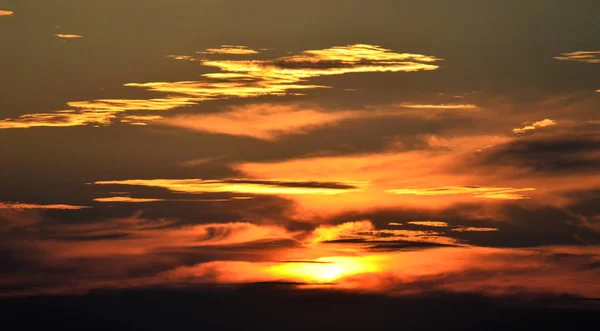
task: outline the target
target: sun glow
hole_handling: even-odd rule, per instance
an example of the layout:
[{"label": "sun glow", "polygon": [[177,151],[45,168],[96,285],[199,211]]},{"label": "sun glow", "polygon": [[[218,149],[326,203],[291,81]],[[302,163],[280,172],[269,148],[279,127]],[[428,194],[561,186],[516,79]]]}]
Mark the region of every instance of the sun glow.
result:
[{"label": "sun glow", "polygon": [[274,266],[269,268],[267,272],[286,279],[292,279],[310,283],[328,283],[336,281],[346,277],[360,274],[371,273],[379,271],[380,269],[375,262],[370,260],[366,257],[324,257],[318,258],[313,261],[299,262],[292,262]]}]

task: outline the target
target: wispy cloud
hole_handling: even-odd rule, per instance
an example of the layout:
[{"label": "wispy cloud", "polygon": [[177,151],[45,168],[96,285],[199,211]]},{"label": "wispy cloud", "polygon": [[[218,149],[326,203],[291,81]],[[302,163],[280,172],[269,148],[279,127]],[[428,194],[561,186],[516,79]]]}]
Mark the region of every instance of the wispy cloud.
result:
[{"label": "wispy cloud", "polygon": [[258,51],[252,49],[246,46],[225,45],[221,45],[221,47],[217,48],[210,48],[197,53],[202,54],[219,54],[240,55],[247,55],[258,54]]},{"label": "wispy cloud", "polygon": [[[146,90],[168,94],[163,98],[139,99],[105,99],[74,101],[66,103],[69,107],[84,112],[89,117],[104,118],[102,124],[110,124],[114,118],[123,117],[120,113],[128,111],[147,110],[161,111],[194,105],[203,101],[233,98],[248,98],[268,95],[277,96],[297,94],[304,90],[330,87],[307,83],[309,79],[322,76],[372,72],[409,72],[439,69],[434,63],[442,59],[431,56],[407,53],[397,53],[379,46],[358,44],[317,50],[307,50],[298,55],[288,56],[267,60],[200,60],[203,66],[218,68],[220,72],[203,74],[203,80],[192,81],[128,83],[123,86],[142,88]],[[52,117],[64,116],[64,114],[45,113],[24,115],[20,120],[4,119],[2,127],[61,126],[72,126],[73,120],[51,120]],[[319,114],[314,113],[305,113],[308,120],[300,126],[288,122],[287,128],[296,131],[302,126],[312,125],[316,120],[328,122],[335,121],[343,115]],[[226,114],[221,117],[214,115],[209,120],[225,124],[235,121],[235,115]],[[249,53],[249,49],[236,47],[222,48],[220,54],[227,52]],[[266,127],[263,132],[253,135],[263,137],[273,137],[273,128]],[[191,56],[177,55],[169,57],[182,60],[193,60]],[[145,126],[147,121],[132,121],[125,119],[126,123]],[[180,126],[183,120],[190,119],[184,116],[169,123]],[[62,38],[75,38],[77,35],[56,35]],[[261,114],[245,114],[259,119]],[[204,125],[196,123],[190,127],[198,127]],[[35,117],[43,119],[36,122]]]},{"label": "wispy cloud", "polygon": [[501,199],[512,200],[527,199],[529,198],[521,194],[521,192],[535,191],[535,188],[508,188],[496,187],[474,186],[444,186],[446,187],[422,188],[408,188],[387,190],[386,192],[391,194],[404,195],[431,196],[456,195],[468,194],[475,197],[493,199]]},{"label": "wispy cloud", "polygon": [[557,125],[557,124],[554,120],[548,119],[543,119],[545,120],[538,121],[527,125],[521,128],[517,128],[513,129],[513,132],[519,134],[526,133],[526,132],[535,130],[539,128],[542,128]]},{"label": "wispy cloud", "polygon": [[447,222],[437,221],[410,221],[412,222],[408,222],[408,224],[423,226],[430,227],[447,227],[449,226]]},{"label": "wispy cloud", "polygon": [[600,51],[576,51],[578,52],[563,53],[559,56],[554,57],[554,59],[566,61],[570,61],[586,63],[593,63],[597,64],[600,63]]},{"label": "wispy cloud", "polygon": [[78,39],[83,38],[83,36],[75,34],[55,34],[53,35],[61,39]]},{"label": "wispy cloud", "polygon": [[148,198],[135,198],[123,196],[119,196],[117,197],[95,198],[96,199],[92,199],[97,202],[108,203],[137,203],[158,202],[165,201],[164,199]]},{"label": "wispy cloud", "polygon": [[475,105],[473,104],[410,104],[406,103],[404,104],[400,104],[400,107],[416,109],[446,109],[450,110],[455,109],[475,109],[479,108]]},{"label": "wispy cloud", "polygon": [[480,227],[460,227],[452,229],[452,231],[457,232],[495,232],[499,230],[498,228]]},{"label": "wispy cloud", "polygon": [[194,61],[198,61],[199,59],[193,56],[185,55],[167,55],[167,58],[172,58],[170,59],[185,61],[189,61],[193,62]]},{"label": "wispy cloud", "polygon": [[274,140],[285,135],[306,133],[324,127],[333,125],[346,120],[386,117],[405,116],[401,111],[326,111],[322,109],[303,108],[295,106],[260,104],[239,107],[235,107],[223,112],[206,114],[186,115],[179,115],[165,118],[158,122],[165,125],[184,128],[198,131],[239,136],[246,136],[266,140]]},{"label": "wispy cloud", "polygon": [[63,111],[58,111],[54,113],[43,113],[23,115],[17,118],[11,118],[0,120],[0,129],[24,128],[39,127],[64,127],[88,125],[107,125],[111,123],[111,120],[115,118],[114,114],[110,112],[102,112],[86,111],[78,112],[67,110]]},{"label": "wispy cloud", "polygon": [[36,204],[25,203],[15,202],[0,202],[0,209],[28,210],[29,209],[48,209],[71,210],[78,210],[80,209],[91,208],[86,206],[80,206],[64,204],[46,204],[48,205]]},{"label": "wispy cloud", "polygon": [[5,10],[0,10],[0,17],[3,16],[10,16],[14,14],[14,12],[13,11]]},{"label": "wispy cloud", "polygon": [[350,192],[362,189],[367,184],[356,182],[347,183],[327,182],[285,181],[269,180],[234,179],[218,180],[185,179],[149,179],[145,180],[98,181],[93,184],[100,185],[127,185],[136,186],[159,187],[167,189],[174,192],[197,193],[231,192],[233,193],[256,194],[295,195],[309,194],[316,195],[332,195]]}]

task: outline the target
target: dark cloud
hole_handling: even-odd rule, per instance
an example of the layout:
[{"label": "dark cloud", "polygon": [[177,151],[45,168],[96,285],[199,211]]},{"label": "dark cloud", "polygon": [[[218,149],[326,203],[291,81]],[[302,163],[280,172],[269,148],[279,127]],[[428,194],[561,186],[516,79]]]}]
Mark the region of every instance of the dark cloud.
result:
[{"label": "dark cloud", "polygon": [[600,136],[596,133],[582,133],[580,134],[566,134],[538,136],[534,136],[520,139],[490,148],[476,155],[476,160],[479,164],[492,167],[497,166],[508,166],[521,168],[536,173],[557,173],[572,173],[586,171],[593,171],[600,168]]}]

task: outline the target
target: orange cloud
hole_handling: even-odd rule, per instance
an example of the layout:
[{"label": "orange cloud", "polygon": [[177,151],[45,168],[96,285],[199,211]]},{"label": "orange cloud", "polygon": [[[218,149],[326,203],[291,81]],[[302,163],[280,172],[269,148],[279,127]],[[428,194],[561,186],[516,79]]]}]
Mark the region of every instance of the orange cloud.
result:
[{"label": "orange cloud", "polygon": [[109,203],[113,202],[122,203],[137,203],[156,202],[165,201],[164,199],[144,198],[121,197],[120,197],[108,197],[104,198],[98,198],[92,199],[97,202]]},{"label": "orange cloud", "polygon": [[96,112],[121,112],[135,110],[170,110],[174,108],[192,105],[195,103],[190,98],[172,97],[161,99],[104,99],[89,101],[75,101],[67,103],[69,107],[88,110]]},{"label": "orange cloud", "polygon": [[498,228],[493,228],[475,227],[458,227],[460,228],[456,228],[452,229],[452,231],[459,232],[495,232],[499,230]]},{"label": "orange cloud", "polygon": [[553,58],[556,59],[566,61],[570,61],[586,63],[592,63],[596,64],[600,63],[600,51],[576,51],[578,52],[565,53],[561,53],[561,55]]},{"label": "orange cloud", "polygon": [[[327,75],[336,75],[365,72],[406,72],[439,69],[432,63],[441,60],[435,57],[417,54],[396,53],[378,46],[364,45],[359,44],[326,49],[305,51],[298,55],[278,58],[270,60],[202,60],[202,65],[219,68],[221,72],[204,74],[205,81],[129,83],[124,86],[138,87],[153,91],[184,96],[185,103],[196,103],[207,100],[220,99],[235,97],[253,97],[267,95],[284,95],[293,91],[328,87],[326,86],[306,84],[306,79]],[[119,100],[110,100],[115,104]],[[130,104],[125,99],[123,104]],[[175,103],[173,108],[179,106]]]},{"label": "orange cloud", "polygon": [[475,105],[471,104],[438,104],[440,105],[432,104],[401,104],[400,106],[405,108],[420,109],[475,109],[479,108]]},{"label": "orange cloud", "polygon": [[510,200],[529,199],[519,192],[535,191],[535,188],[511,188],[493,187],[471,186],[445,186],[447,187],[423,188],[415,188],[393,189],[385,191],[390,194],[405,195],[432,196],[445,195],[451,195],[470,194],[476,197],[494,199],[506,199]]},{"label": "orange cloud", "polygon": [[210,48],[198,53],[203,54],[218,54],[239,55],[245,55],[258,54],[258,52],[246,46],[223,45],[219,48]]},{"label": "orange cloud", "polygon": [[274,140],[284,135],[305,133],[323,127],[336,124],[342,121],[365,118],[404,116],[400,111],[346,111],[328,112],[321,110],[306,109],[288,106],[263,104],[232,108],[228,111],[208,114],[182,115],[165,118],[158,123],[170,126],[180,127],[192,130],[238,136],[246,136],[266,140]]},{"label": "orange cloud", "polygon": [[344,183],[322,182],[312,182],[290,181],[266,180],[262,181],[258,180],[238,179],[214,180],[190,179],[148,179],[146,180],[98,181],[93,184],[100,185],[125,185],[155,187],[159,187],[167,189],[174,192],[197,193],[205,193],[226,192],[250,194],[305,195],[306,194],[315,195],[335,195],[363,189],[362,188],[367,184],[359,182]]},{"label": "orange cloud", "polygon": [[58,111],[54,113],[43,113],[23,115],[15,119],[7,118],[9,119],[0,120],[0,129],[22,128],[41,127],[62,127],[79,126],[92,124],[97,125],[108,125],[115,116],[113,113],[107,112],[96,112],[90,111],[76,112],[68,110],[63,111]]},{"label": "orange cloud", "polygon": [[80,35],[72,34],[54,34],[54,36],[55,36],[62,39],[75,39],[84,38]]},{"label": "orange cloud", "polygon": [[536,130],[538,128],[542,128],[557,125],[557,124],[554,120],[548,119],[543,119],[545,120],[535,122],[522,128],[517,128],[513,129],[513,132],[519,134],[524,133],[528,131]]},{"label": "orange cloud", "polygon": [[435,221],[410,221],[412,222],[408,222],[408,224],[424,226],[429,227],[448,227],[448,223],[447,222]]},{"label": "orange cloud", "polygon": [[[203,80],[195,81],[128,83],[123,85],[168,94],[166,98],[138,99],[107,99],[72,101],[67,103],[69,107],[85,111],[90,116],[103,117],[110,116],[102,113],[111,112],[111,117],[118,117],[120,112],[140,110],[168,110],[193,105],[203,101],[233,98],[245,98],[269,95],[276,96],[298,94],[303,90],[329,87],[329,86],[309,84],[307,80],[321,76],[369,72],[409,72],[439,69],[434,63],[442,59],[421,54],[397,53],[379,46],[358,44],[318,50],[307,50],[298,55],[282,57],[269,60],[201,60],[202,65],[218,68],[221,72],[203,74]],[[294,113],[280,116],[283,121],[293,116],[297,120],[306,116],[307,120],[302,126],[296,125],[291,121],[286,122],[288,129],[296,132],[304,127],[312,125],[316,121],[334,122],[349,114],[326,114],[307,111],[303,113]],[[14,124],[15,120],[7,119],[0,122],[0,127],[61,126],[70,126],[74,124],[48,125],[48,121],[42,121],[43,125],[26,118],[22,122],[31,122],[39,124]],[[251,54],[255,51],[242,47],[229,46],[219,49],[213,49],[215,54]],[[182,116],[165,123],[177,126],[185,126],[207,130],[202,124],[188,124],[182,123],[190,119]],[[215,115],[207,115],[209,120],[227,124],[235,120],[235,114],[228,113],[219,117]],[[273,128],[267,126],[262,132],[253,136],[273,137]],[[169,57],[181,60],[195,60],[191,56],[173,55]],[[146,125],[146,121],[131,121],[125,118],[125,122],[134,125]],[[52,113],[47,114],[33,114],[24,116],[50,117],[59,115]],[[247,113],[241,115],[261,119],[261,113]],[[61,38],[75,38],[81,36],[73,35],[55,35]],[[102,123],[112,123],[108,120]]]},{"label": "orange cloud", "polygon": [[167,58],[171,58],[176,60],[189,61],[197,61],[198,59],[192,56],[186,55],[167,55]]},{"label": "orange cloud", "polygon": [[81,206],[62,204],[52,204],[46,205],[36,204],[32,204],[16,202],[0,202],[0,209],[28,210],[31,209],[48,209],[71,210],[78,210],[80,209],[91,208],[86,206]]},{"label": "orange cloud", "polygon": [[12,11],[4,10],[0,10],[0,17],[3,16],[10,16],[14,14],[14,12]]}]

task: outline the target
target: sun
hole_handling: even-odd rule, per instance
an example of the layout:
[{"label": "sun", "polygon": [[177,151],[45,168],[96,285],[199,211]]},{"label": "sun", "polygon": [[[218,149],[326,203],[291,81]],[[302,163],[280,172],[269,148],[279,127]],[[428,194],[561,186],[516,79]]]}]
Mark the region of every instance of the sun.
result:
[{"label": "sun", "polygon": [[377,265],[360,257],[323,257],[311,261],[287,263],[277,265],[270,268],[269,272],[279,277],[291,280],[313,283],[327,283],[334,282],[346,277],[366,273],[375,272],[379,270]]}]

